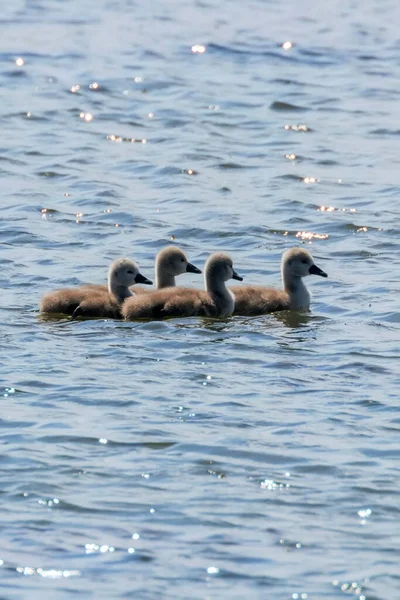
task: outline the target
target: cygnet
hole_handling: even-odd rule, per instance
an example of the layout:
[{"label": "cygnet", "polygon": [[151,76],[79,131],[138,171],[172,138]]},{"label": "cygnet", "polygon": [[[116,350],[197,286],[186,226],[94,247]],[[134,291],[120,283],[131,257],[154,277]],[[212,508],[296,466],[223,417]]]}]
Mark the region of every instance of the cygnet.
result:
[{"label": "cygnet", "polygon": [[[128,288],[135,283],[152,284],[152,282],[142,275],[139,271],[138,265],[134,261],[125,258],[114,261],[110,266],[108,274],[108,290],[101,290],[93,288],[66,288],[50,292],[43,297],[40,306],[41,313],[49,313],[66,314],[75,316],[116,316],[120,318],[119,307],[126,298],[132,295],[132,291]],[[102,312],[107,314],[98,314]]]},{"label": "cygnet", "polygon": [[121,310],[123,317],[128,320],[156,318],[204,316],[209,317],[226,317],[232,315],[234,308],[234,296],[227,288],[225,282],[232,278],[242,282],[242,278],[234,270],[232,260],[228,255],[221,253],[214,253],[208,259],[204,268],[205,291],[188,288],[170,288],[156,291],[149,294],[136,296],[125,301]]},{"label": "cygnet", "polygon": [[274,288],[248,285],[244,286],[235,286],[231,288],[235,298],[235,309],[234,314],[246,316],[259,315],[285,310],[309,310],[310,302],[310,294],[302,279],[311,274],[318,275],[325,278],[329,276],[315,264],[312,255],[303,248],[295,247],[286,251],[282,256],[281,267],[283,290],[279,290]]}]

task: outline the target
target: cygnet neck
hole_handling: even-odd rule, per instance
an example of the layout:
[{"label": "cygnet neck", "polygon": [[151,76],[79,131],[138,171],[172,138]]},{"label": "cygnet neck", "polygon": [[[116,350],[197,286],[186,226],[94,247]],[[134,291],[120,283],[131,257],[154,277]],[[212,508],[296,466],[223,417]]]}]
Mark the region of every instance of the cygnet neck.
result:
[{"label": "cygnet neck", "polygon": [[226,283],[213,272],[209,270],[206,270],[204,276],[206,290],[213,299],[220,311],[220,316],[227,316],[232,314],[234,309],[234,296],[226,286]]},{"label": "cygnet neck", "polygon": [[116,297],[119,302],[123,302],[127,298],[133,295],[128,286],[123,285],[118,283],[115,278],[111,274],[108,281],[108,289],[110,294]]},{"label": "cygnet neck", "polygon": [[282,277],[283,287],[290,299],[291,308],[296,310],[304,309],[308,309],[310,304],[310,295],[304,283],[302,278],[291,273],[287,265],[283,265],[282,270]]},{"label": "cygnet neck", "polygon": [[175,287],[176,283],[174,275],[167,271],[162,261],[157,259],[156,262],[155,269],[156,289],[166,288],[167,287]]}]

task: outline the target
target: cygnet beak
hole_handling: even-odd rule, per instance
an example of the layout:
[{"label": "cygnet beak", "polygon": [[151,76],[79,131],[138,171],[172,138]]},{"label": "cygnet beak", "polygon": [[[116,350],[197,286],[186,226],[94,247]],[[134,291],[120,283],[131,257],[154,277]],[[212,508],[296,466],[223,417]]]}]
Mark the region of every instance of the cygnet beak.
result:
[{"label": "cygnet beak", "polygon": [[233,270],[232,279],[234,279],[239,281],[243,281],[243,277],[239,276],[235,270]]},{"label": "cygnet beak", "polygon": [[148,279],[140,273],[138,273],[135,278],[135,283],[140,283],[148,285],[152,285],[153,282],[152,281]]},{"label": "cygnet beak", "polygon": [[311,274],[318,275],[322,277],[326,278],[328,277],[327,273],[326,273],[316,265],[314,263],[309,269],[309,273]]},{"label": "cygnet beak", "polygon": [[201,270],[192,264],[191,263],[187,263],[186,272],[196,273],[197,274],[201,274]]}]

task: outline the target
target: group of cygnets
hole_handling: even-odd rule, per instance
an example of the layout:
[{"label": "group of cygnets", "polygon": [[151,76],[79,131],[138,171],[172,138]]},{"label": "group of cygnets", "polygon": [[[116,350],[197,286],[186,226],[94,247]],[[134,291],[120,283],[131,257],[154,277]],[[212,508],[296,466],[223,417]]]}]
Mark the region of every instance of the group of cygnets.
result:
[{"label": "group of cygnets", "polygon": [[184,252],[176,246],[169,246],[158,253],[155,264],[156,290],[148,290],[135,284],[153,285],[151,281],[141,274],[136,262],[127,258],[117,259],[111,264],[108,274],[108,285],[87,284],[74,288],[65,288],[47,293],[41,300],[40,309],[42,313],[70,314],[74,318],[98,317],[130,320],[201,316],[205,317],[224,318],[232,315],[255,316],[285,310],[309,310],[310,295],[303,281],[304,277],[310,274],[318,275],[326,278],[327,274],[315,265],[312,255],[306,249],[297,247],[287,250],[282,257],[281,268],[283,289],[250,285],[226,287],[226,282],[231,279],[242,281],[242,277],[234,270],[232,259],[225,253],[213,253],[206,262],[204,269],[205,290],[181,287],[176,287],[175,278],[185,272],[201,274],[201,270],[189,262]]}]

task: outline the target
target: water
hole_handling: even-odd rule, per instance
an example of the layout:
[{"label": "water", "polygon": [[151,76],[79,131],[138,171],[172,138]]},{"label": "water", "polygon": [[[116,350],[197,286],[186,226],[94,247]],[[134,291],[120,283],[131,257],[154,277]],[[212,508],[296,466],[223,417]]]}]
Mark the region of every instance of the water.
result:
[{"label": "water", "polygon": [[[2,301],[1,371],[2,387],[1,567],[2,599],[70,598],[173,599],[259,598],[325,600],[398,598],[399,508],[399,266],[399,34],[400,5],[393,0],[324,3],[306,2],[175,1],[151,3],[97,0],[35,0],[2,6],[0,167],[2,179],[1,219]],[[152,278],[154,253],[172,240],[186,250],[191,261],[201,265],[211,251],[228,250],[246,282],[278,285],[281,251],[299,243],[309,248],[330,279],[310,278],[313,312],[219,321],[192,319],[162,323],[80,322],[45,320],[38,316],[38,299],[49,289],[88,281],[103,282],[110,260],[127,255],[137,259],[144,274]],[[200,286],[200,278],[188,274],[179,283]],[[192,52],[197,43],[206,51]]]}]

